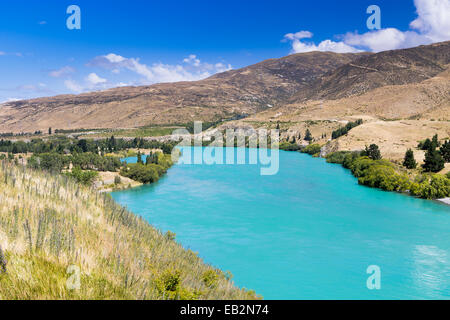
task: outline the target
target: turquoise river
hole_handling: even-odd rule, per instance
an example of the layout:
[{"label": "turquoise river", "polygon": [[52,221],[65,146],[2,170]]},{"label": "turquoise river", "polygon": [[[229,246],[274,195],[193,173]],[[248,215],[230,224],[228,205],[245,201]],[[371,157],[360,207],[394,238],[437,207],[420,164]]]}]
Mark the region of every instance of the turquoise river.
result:
[{"label": "turquoise river", "polygon": [[[176,233],[176,239],[185,247],[197,252],[208,263],[233,274],[236,285],[252,289],[267,299],[450,299],[450,206],[434,202],[360,186],[348,170],[304,154],[280,151],[279,173],[272,176],[261,176],[259,165],[174,165],[158,183],[128,190],[111,193],[114,199],[164,232],[168,230]],[[367,273],[368,266],[378,266],[380,289],[368,290],[367,279],[377,274]]]}]

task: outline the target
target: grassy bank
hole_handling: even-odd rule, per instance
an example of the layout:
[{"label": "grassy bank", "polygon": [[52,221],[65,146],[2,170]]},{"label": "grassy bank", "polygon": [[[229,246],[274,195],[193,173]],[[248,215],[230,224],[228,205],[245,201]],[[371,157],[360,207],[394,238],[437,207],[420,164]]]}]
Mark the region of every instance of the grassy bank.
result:
[{"label": "grassy bank", "polygon": [[326,162],[340,164],[351,171],[361,185],[377,188],[387,191],[393,191],[405,193],[409,193],[410,195],[426,199],[436,199],[450,197],[450,175],[445,176],[439,174],[407,170],[387,160],[381,159],[377,160],[371,159],[366,156],[362,156],[360,152],[352,152],[342,151],[329,154]]},{"label": "grassy bank", "polygon": [[[257,297],[253,292],[239,289],[232,284],[229,275],[204,263],[194,252],[185,249],[173,240],[173,234],[162,234],[146,222],[117,204],[107,195],[97,193],[89,187],[78,184],[74,180],[59,174],[53,174],[18,166],[2,160],[0,170],[0,268],[0,299],[252,299]],[[80,274],[78,287],[78,269]]]}]

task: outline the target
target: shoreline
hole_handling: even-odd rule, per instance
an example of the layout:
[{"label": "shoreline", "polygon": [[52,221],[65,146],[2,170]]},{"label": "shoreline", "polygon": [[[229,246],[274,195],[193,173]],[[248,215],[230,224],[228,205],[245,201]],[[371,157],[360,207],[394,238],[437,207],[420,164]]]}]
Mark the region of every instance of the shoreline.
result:
[{"label": "shoreline", "polygon": [[450,206],[450,197],[445,198],[437,199],[435,200],[439,202],[442,204],[444,204]]},{"label": "shoreline", "polygon": [[[420,198],[410,194],[409,192],[402,192],[407,196],[419,199],[434,201],[438,202],[438,203],[450,206],[450,197],[448,197],[437,199],[428,199]],[[301,150],[294,150],[278,149],[281,151],[291,152],[295,152],[307,155],[309,155],[314,158],[318,158],[326,160],[326,157],[318,156],[311,155],[305,152],[301,152]],[[140,185],[135,185],[124,189],[112,190],[103,190],[103,192],[111,193],[111,192],[124,190],[129,189],[131,189],[145,185],[146,184],[142,184]],[[387,191],[380,188],[374,188],[385,192],[398,192],[396,191]],[[250,147],[246,146],[242,148],[249,149],[249,148]],[[353,174],[351,175],[356,179],[357,179]],[[209,146],[202,146],[204,148]],[[176,163],[172,164],[175,165]],[[233,147],[236,148],[238,147]],[[270,148],[265,148],[268,149]]]}]

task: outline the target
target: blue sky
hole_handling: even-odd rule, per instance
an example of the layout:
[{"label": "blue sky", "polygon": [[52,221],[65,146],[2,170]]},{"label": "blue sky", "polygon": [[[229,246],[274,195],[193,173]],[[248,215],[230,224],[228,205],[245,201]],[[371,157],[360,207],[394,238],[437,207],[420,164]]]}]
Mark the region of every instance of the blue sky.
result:
[{"label": "blue sky", "polygon": [[[281,57],[292,53],[316,50],[343,52],[352,52],[361,50],[378,51],[407,47],[450,39],[450,0],[317,0],[313,1],[291,0],[265,1],[241,0],[215,1],[209,0],[173,1],[131,0],[127,1],[79,0],[68,1],[58,0],[21,0],[9,1],[1,0],[0,8],[0,103],[9,100],[99,90],[122,85],[137,85],[184,80],[195,80],[232,68],[238,68],[270,58]],[[370,15],[366,13],[367,6],[376,4],[381,8],[381,30],[369,31],[365,21]],[[74,4],[81,8],[81,30],[70,30],[66,27],[67,7]]]}]

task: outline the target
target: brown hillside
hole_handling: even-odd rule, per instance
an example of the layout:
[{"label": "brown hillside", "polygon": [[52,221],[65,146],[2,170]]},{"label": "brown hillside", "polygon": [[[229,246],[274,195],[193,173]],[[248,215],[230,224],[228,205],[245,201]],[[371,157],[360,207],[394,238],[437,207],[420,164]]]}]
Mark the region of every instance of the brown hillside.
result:
[{"label": "brown hillside", "polygon": [[426,46],[421,46],[409,49],[386,51],[371,55],[367,55],[363,56],[357,60],[339,67],[335,70],[329,72],[319,79],[314,82],[311,86],[295,95],[291,99],[292,102],[298,101],[326,99],[338,99],[363,94],[377,88],[389,85],[400,85],[418,83],[435,76],[445,70],[450,61],[450,41],[449,41]]},{"label": "brown hillside", "polygon": [[298,91],[327,72],[367,54],[342,54],[318,52],[314,53],[297,54],[278,59],[272,59],[248,67],[219,74],[202,81],[158,84],[150,86],[117,88],[104,91],[74,95],[67,95],[14,102],[0,107],[0,132],[15,132],[45,130],[49,127],[62,129],[75,128],[105,128],[134,127],[152,124],[164,124],[185,123],[195,120],[207,121],[231,118],[235,116],[252,114],[282,103]]}]

